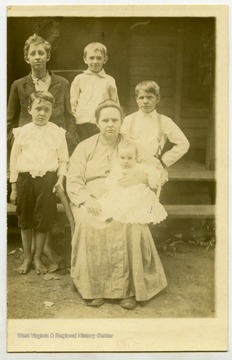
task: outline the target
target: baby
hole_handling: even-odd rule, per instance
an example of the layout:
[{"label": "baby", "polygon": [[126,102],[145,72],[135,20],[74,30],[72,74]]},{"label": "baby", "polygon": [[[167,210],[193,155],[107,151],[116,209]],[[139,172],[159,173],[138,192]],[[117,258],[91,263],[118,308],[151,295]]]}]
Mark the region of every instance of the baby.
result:
[{"label": "baby", "polygon": [[[167,214],[164,208],[160,203],[155,191],[157,191],[161,185],[161,174],[159,170],[147,165],[136,162],[137,150],[135,143],[131,140],[122,140],[118,146],[118,164],[114,167],[112,169],[106,181],[107,192],[98,200],[101,206],[102,210],[100,217],[101,221],[108,221],[112,219],[122,223],[157,224],[166,218]],[[120,186],[120,179],[125,175],[132,172],[136,176],[137,171],[141,172],[142,170],[148,177],[148,184],[143,184],[143,183],[129,187],[124,187]]]}]

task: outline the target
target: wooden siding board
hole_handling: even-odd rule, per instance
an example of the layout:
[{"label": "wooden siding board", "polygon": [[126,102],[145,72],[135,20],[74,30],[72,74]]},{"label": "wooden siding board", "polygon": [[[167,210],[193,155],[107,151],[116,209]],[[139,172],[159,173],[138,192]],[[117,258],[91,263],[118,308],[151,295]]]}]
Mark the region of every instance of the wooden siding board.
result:
[{"label": "wooden siding board", "polygon": [[136,57],[133,52],[130,56],[131,61],[131,65],[132,67],[134,63],[141,63],[145,65],[145,66],[149,66],[152,64],[156,65],[156,66],[160,65],[165,66],[174,66],[175,64],[175,59],[171,57],[164,57],[161,55],[154,54],[151,61],[150,57],[145,57],[143,53],[136,53]]},{"label": "wooden siding board", "polygon": [[207,129],[208,125],[208,118],[198,118],[192,117],[194,118],[188,118],[182,117],[182,128],[203,129]]},{"label": "wooden siding board", "polygon": [[206,147],[206,140],[204,139],[188,138],[188,139],[190,143],[190,150],[195,149],[204,149],[205,151]]},{"label": "wooden siding board", "polygon": [[183,107],[182,110],[182,117],[189,118],[194,118],[192,117],[201,118],[208,118],[209,113],[209,109],[204,107],[198,107],[200,108],[192,107]]},{"label": "wooden siding board", "polygon": [[158,67],[153,65],[153,64],[150,66],[144,66],[139,64],[137,65],[131,66],[131,71],[135,73],[139,73],[143,75],[144,76],[148,76],[152,75],[158,77],[156,76],[163,77],[171,77],[175,78],[174,71],[172,68],[162,67]]},{"label": "wooden siding board", "polygon": [[138,36],[140,35],[134,35],[131,40],[131,45],[132,43],[135,48],[138,44],[143,44],[146,46],[151,46],[151,44],[155,44],[161,46],[175,46],[176,40],[176,36],[162,35],[156,35],[158,36],[152,35],[143,36],[145,35]]},{"label": "wooden siding board", "polygon": [[137,54],[140,54],[141,56],[141,52],[144,56],[175,56],[176,50],[174,47],[152,47],[149,48],[142,45],[140,46],[138,46],[132,50],[135,58]]},{"label": "wooden siding board", "polygon": [[196,139],[194,138],[200,139],[204,139],[206,142],[207,134],[207,128],[194,128],[196,129],[182,127],[182,129],[188,139]]},{"label": "wooden siding board", "polygon": [[176,122],[180,127],[181,123],[182,103],[182,96],[183,76],[183,33],[182,29],[178,29],[177,34],[176,45],[177,49],[176,60],[176,76],[175,81],[176,85],[175,92],[175,120]]},{"label": "wooden siding board", "polygon": [[[161,89],[161,93],[162,92],[162,88],[169,87],[167,88],[173,87],[175,83],[175,79],[173,78],[160,77],[158,74],[155,78],[153,76],[152,80],[154,79],[159,85]],[[134,85],[134,87],[141,81],[146,80],[148,79],[144,79],[144,76],[140,74],[136,74],[131,73],[131,83],[130,87],[134,88],[133,87]]]}]

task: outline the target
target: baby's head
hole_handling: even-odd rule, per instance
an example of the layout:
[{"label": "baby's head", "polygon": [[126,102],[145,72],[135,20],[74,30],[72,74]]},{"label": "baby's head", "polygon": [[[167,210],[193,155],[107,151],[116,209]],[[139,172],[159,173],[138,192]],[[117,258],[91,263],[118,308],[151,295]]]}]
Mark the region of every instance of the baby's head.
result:
[{"label": "baby's head", "polygon": [[51,56],[51,44],[40,36],[36,34],[35,34],[31,36],[26,40],[23,51],[24,51],[24,58],[27,63],[28,61],[28,55],[30,46],[43,46],[44,49],[47,55],[47,60],[48,62]]},{"label": "baby's head", "polygon": [[127,169],[131,168],[136,164],[137,154],[137,148],[135,143],[131,140],[123,140],[119,143],[118,148],[118,162],[122,169]]},{"label": "baby's head", "polygon": [[88,65],[88,69],[95,73],[99,73],[102,69],[104,64],[106,63],[108,59],[106,46],[100,43],[95,42],[87,45],[84,49],[84,54],[83,58],[86,65],[87,64]]},{"label": "baby's head", "polygon": [[143,81],[139,83],[138,83],[135,89],[135,93],[136,101],[138,105],[139,109],[145,113],[149,113],[155,110],[157,104],[160,100],[160,90],[159,86],[156,82],[152,81]]},{"label": "baby's head", "polygon": [[32,121],[37,125],[42,126],[47,124],[51,116],[53,107],[55,101],[53,95],[50,93],[46,91],[38,91],[31,94],[29,100],[28,112],[32,117]]}]

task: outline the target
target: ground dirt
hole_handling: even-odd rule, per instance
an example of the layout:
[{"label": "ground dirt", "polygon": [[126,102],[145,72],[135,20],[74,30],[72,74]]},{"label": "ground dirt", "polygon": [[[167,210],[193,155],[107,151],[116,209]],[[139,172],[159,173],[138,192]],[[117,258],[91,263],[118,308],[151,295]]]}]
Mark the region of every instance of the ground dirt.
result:
[{"label": "ground dirt", "polygon": [[8,319],[34,319],[62,318],[66,319],[81,318],[152,318],[211,317],[215,316],[214,303],[214,244],[209,237],[205,237],[201,222],[196,223],[175,222],[175,226],[167,222],[156,229],[152,229],[153,236],[165,271],[168,283],[167,288],[145,304],[140,304],[132,311],[120,308],[119,301],[108,300],[99,308],[88,307],[74,288],[70,276],[70,263],[71,245],[63,231],[57,231],[54,235],[53,244],[57,253],[63,257],[60,269],[54,273],[46,275],[36,275],[34,268],[26,275],[19,275],[16,270],[22,259],[20,235],[8,235],[8,293],[7,297],[8,303]]}]

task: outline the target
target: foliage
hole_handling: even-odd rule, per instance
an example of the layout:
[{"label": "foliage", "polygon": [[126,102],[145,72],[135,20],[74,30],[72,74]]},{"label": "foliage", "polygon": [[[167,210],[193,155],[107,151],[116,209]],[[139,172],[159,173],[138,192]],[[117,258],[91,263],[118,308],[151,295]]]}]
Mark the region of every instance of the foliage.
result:
[{"label": "foliage", "polygon": [[213,251],[215,247],[216,243],[215,232],[215,224],[214,220],[203,219],[201,220],[197,220],[192,223],[186,222],[175,222],[175,225],[166,223],[167,224],[159,228],[158,235],[156,233],[156,236],[160,245],[160,249],[170,256],[175,256],[176,254],[184,243],[187,243],[193,246],[199,246],[204,249],[204,253],[210,254],[210,250]]},{"label": "foliage", "polygon": [[181,233],[177,234],[171,234],[169,238],[164,241],[164,243],[162,247],[162,249],[167,255],[171,256],[175,256],[175,255],[178,250],[178,245],[183,243],[182,238],[183,237]]},{"label": "foliage", "polygon": [[205,248],[205,253],[207,253],[210,249],[214,249],[216,244],[215,231],[215,222],[211,220],[202,220],[201,222],[201,226],[195,227],[196,226],[191,227],[191,237],[189,241],[187,242],[193,245],[198,245]]}]

